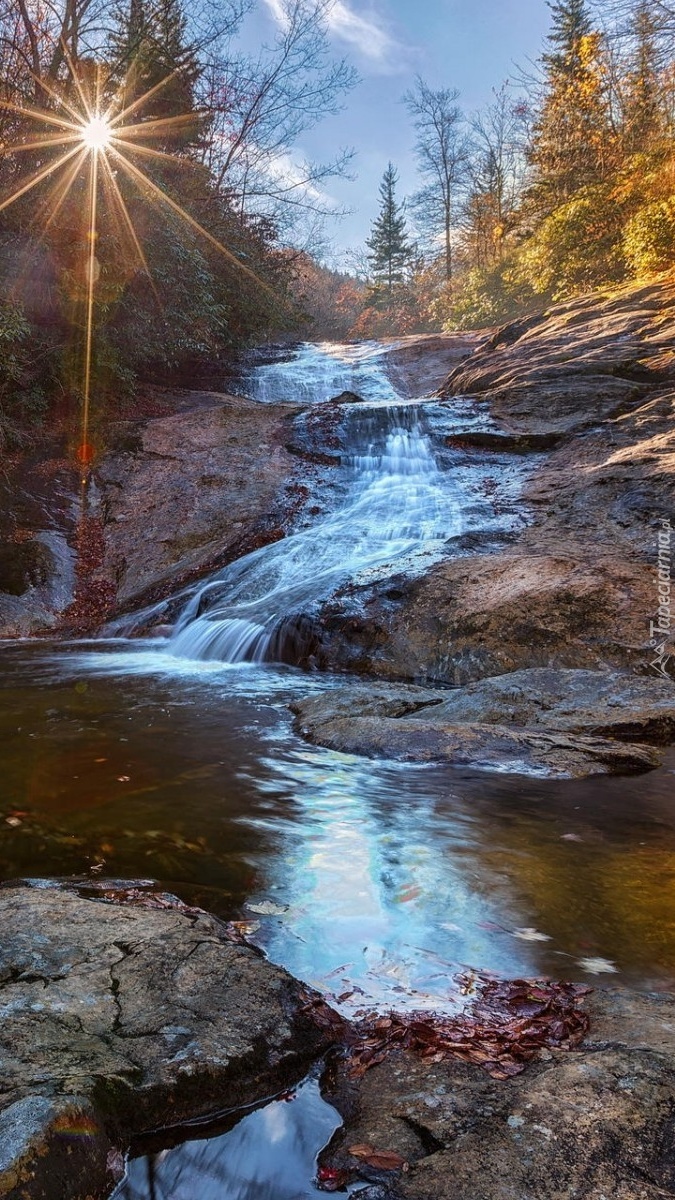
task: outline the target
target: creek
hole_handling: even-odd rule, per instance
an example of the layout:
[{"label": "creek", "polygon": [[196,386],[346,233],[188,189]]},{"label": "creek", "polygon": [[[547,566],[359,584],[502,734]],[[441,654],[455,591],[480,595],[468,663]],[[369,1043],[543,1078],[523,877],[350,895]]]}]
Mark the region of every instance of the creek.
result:
[{"label": "creek", "polygon": [[[362,398],[343,407],[349,442],[333,502],[316,518],[302,518],[285,539],[250,554],[185,593],[173,636],[164,641],[131,638],[133,618],[105,641],[4,643],[0,649],[0,733],[4,763],[0,848],[1,877],[75,875],[157,879],[166,890],[227,918],[249,921],[249,937],[275,961],[340,1002],[347,1014],[359,1008],[451,1007],[461,1002],[453,976],[467,970],[619,982],[640,988],[672,986],[675,975],[675,814],[672,807],[675,755],[647,776],[566,781],[442,766],[371,761],[306,745],[293,731],[288,701],[349,681],[287,665],[288,651],[326,599],[343,586],[417,572],[460,547],[468,532],[498,536],[526,519],[517,499],[524,468],[477,461],[449,470],[434,448],[433,407],[405,400],[391,388],[380,347],[304,347],[283,360],[256,367],[244,386],[257,400],[317,405],[346,390]],[[313,1160],[337,1123],[310,1078],[293,1099],[276,1099],[234,1127],[134,1161],[118,1195],[126,1200],[217,1196],[221,1200],[291,1200],[314,1195]],[[489,428],[488,418],[459,399],[442,411],[443,432]],[[512,504],[496,514],[484,481],[498,469]]]}]

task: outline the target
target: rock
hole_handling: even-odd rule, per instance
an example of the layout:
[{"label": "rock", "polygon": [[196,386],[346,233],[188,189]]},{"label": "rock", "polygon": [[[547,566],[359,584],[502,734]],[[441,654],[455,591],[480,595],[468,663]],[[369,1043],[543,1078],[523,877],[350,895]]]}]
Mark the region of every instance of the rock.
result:
[{"label": "rock", "polygon": [[393,718],[358,716],[321,724],[314,728],[301,724],[300,731],[312,741],[339,752],[410,762],[443,762],[517,774],[537,773],[559,778],[581,778],[592,774],[630,773],[650,770],[660,765],[662,757],[655,748],[605,739],[568,735],[545,730],[515,729],[500,725],[451,724],[435,717],[436,709],[429,709],[423,717]]},{"label": "rock", "polygon": [[460,542],[448,544],[448,560],[434,564],[421,578],[401,583],[397,602],[380,585],[336,594],[322,609],[324,634],[318,660],[323,666],[426,684],[457,685],[506,672],[538,667],[650,670],[653,653],[650,625],[659,606],[656,577],[659,529],[675,510],[675,362],[671,349],[675,332],[675,284],[664,282],[581,298],[506,328],[482,344],[454,370],[440,390],[440,396],[466,395],[500,427],[499,431],[442,434],[442,445],[479,453],[542,451],[520,497],[526,526],[507,544],[452,560]]},{"label": "rock", "polygon": [[636,744],[635,740],[665,744],[675,739],[675,693],[668,681],[605,672],[543,669],[512,672],[454,690],[437,691],[394,684],[376,684],[332,691],[292,704],[299,732],[313,742],[343,752],[408,761],[444,761],[512,771],[536,771],[564,777],[648,770],[660,764],[662,756],[651,746]]},{"label": "rock", "polygon": [[507,431],[527,433],[557,433],[590,426],[599,420],[619,413],[623,406],[644,396],[652,385],[671,386],[675,381],[675,365],[671,352],[675,328],[675,285],[671,282],[657,282],[647,285],[629,285],[608,293],[597,293],[571,301],[505,327],[477,348],[475,353],[456,368],[439,389],[439,395],[479,395],[489,398],[493,415],[502,420]]},{"label": "rock", "polygon": [[627,554],[611,556],[599,550],[583,559],[569,552],[560,531],[558,553],[537,552],[534,544],[526,554],[523,538],[501,553],[476,554],[436,564],[419,579],[403,581],[396,604],[375,585],[360,594],[360,613],[355,616],[352,596],[345,605],[339,596],[322,608],[323,633],[319,659],[322,665],[426,684],[442,683],[456,686],[488,676],[534,667],[602,668],[646,667],[649,661],[649,620],[655,605],[655,586],[649,565]]},{"label": "rock", "polygon": [[349,390],[346,390],[341,393],[330,400],[329,403],[336,404],[342,404],[363,403],[363,397]]},{"label": "rock", "polygon": [[407,398],[428,396],[442,385],[450,371],[465,360],[487,341],[487,333],[468,333],[403,337],[397,341],[384,359],[386,372],[399,394]]},{"label": "rock", "polygon": [[118,1163],[132,1135],[257,1101],[296,1080],[327,1040],[306,1014],[301,986],[255,951],[225,940],[222,924],[196,909],[139,907],[87,898],[50,886],[0,889],[0,915],[3,931],[0,972],[0,1195],[25,1200],[76,1200],[107,1195],[115,1180],[105,1163]]},{"label": "rock", "polygon": [[214,393],[195,397],[194,408],[148,421],[138,428],[138,448],[108,453],[96,470],[102,493],[105,551],[98,575],[115,582],[116,594],[113,612],[148,603],[177,590],[180,584],[219,566],[278,536],[291,508],[291,499],[283,493],[297,466],[283,446],[292,428],[293,406],[266,405]]},{"label": "rock", "polygon": [[[399,1052],[372,1068],[356,1084],[340,1069],[326,1096],[343,1112],[346,1122],[322,1157],[322,1164],[349,1169],[396,1200],[573,1200],[650,1200],[675,1195],[675,1127],[672,1116],[672,1098],[675,1085],[675,997],[637,995],[617,990],[586,998],[592,1027],[584,1045],[576,1051],[553,1051],[514,1079],[497,1083],[476,1067],[457,1062],[428,1063],[408,1052]],[[409,1171],[386,1172],[386,1179],[362,1170],[347,1148],[363,1143],[400,1153],[410,1164]]]}]

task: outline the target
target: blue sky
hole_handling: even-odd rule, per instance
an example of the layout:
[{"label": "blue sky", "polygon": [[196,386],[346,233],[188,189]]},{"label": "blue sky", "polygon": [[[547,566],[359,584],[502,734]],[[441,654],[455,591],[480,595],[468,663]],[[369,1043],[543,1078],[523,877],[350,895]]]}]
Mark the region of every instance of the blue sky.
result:
[{"label": "blue sky", "polygon": [[[514,75],[517,66],[537,57],[550,22],[545,0],[335,0],[331,22],[331,36],[336,55],[346,55],[358,69],[362,81],[348,97],[340,115],[328,118],[304,138],[297,155],[318,159],[329,157],[343,146],[353,147],[357,153],[353,168],[354,182],[332,181],[326,188],[337,203],[354,211],[337,225],[331,222],[328,231],[338,253],[362,246],[377,210],[377,187],[390,158],[399,169],[401,198],[416,189],[413,143],[414,139],[401,98],[419,73],[432,86],[457,87],[461,93],[460,103],[469,113],[490,101],[491,89]],[[265,38],[272,31],[280,0],[261,0],[249,35]]]}]

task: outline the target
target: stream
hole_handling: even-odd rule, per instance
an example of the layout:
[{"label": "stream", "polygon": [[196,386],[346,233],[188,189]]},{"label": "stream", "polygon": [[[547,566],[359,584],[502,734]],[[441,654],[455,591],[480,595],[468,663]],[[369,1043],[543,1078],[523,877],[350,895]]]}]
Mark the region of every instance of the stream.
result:
[{"label": "stream", "polygon": [[[0,732],[4,761],[0,848],[1,878],[77,875],[159,879],[163,888],[228,919],[247,920],[250,941],[350,1013],[361,1008],[451,1008],[461,1003],[454,975],[470,969],[667,989],[675,978],[675,753],[661,769],[644,776],[566,781],[442,766],[376,762],[309,746],[293,732],[288,702],[349,681],[284,665],[284,646],[321,602],[345,584],[416,573],[445,555],[459,553],[470,532],[498,538],[528,520],[518,499],[527,467],[497,457],[459,456],[453,464],[437,452],[438,433],[490,427],[487,416],[461,399],[444,406],[422,405],[397,396],[387,378],[382,347],[308,346],[251,372],[245,390],[261,402],[319,404],[348,389],[363,399],[344,407],[350,441],[333,507],[316,518],[306,517],[286,539],[256,551],[187,591],[173,635],[165,641],[132,639],[133,619],[105,641],[0,643]],[[316,1156],[339,1122],[312,1076],[294,1093],[247,1114],[236,1125],[136,1158],[117,1194],[121,1200],[293,1200],[320,1195],[313,1182]],[[495,507],[486,481],[497,476],[503,502]]]}]

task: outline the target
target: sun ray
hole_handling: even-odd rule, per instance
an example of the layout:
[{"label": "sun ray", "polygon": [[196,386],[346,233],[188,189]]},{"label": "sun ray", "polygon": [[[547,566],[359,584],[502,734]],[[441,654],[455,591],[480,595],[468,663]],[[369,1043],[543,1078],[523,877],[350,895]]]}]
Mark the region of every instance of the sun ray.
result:
[{"label": "sun ray", "polygon": [[140,185],[141,189],[146,188],[163,204],[169,208],[204,238],[229,261],[236,265],[238,269],[252,279],[269,294],[273,294],[271,288],[263,281],[232,252],[226,247],[143,172],[118,151],[117,147],[112,144],[109,151],[118,160],[123,170],[133,178]]},{"label": "sun ray", "polygon": [[[123,134],[126,138],[140,136],[160,137],[165,133],[169,133],[176,128],[181,128],[187,125],[193,125],[199,117],[199,113],[187,113],[171,117],[157,118],[131,125],[124,125],[119,128],[119,134]],[[117,127],[113,125],[113,136],[118,136]]]},{"label": "sun ray", "polygon": [[64,154],[55,162],[37,173],[26,183],[5,200],[0,203],[0,213],[17,201],[24,195],[38,185],[73,158],[76,154],[80,153],[81,145],[79,144],[72,149]]},{"label": "sun ray", "polygon": [[30,117],[34,120],[57,126],[61,129],[77,132],[81,130],[82,126],[74,122],[65,120],[52,114],[45,110],[24,107],[13,102],[5,100],[0,100],[0,108],[14,113],[24,117]]},{"label": "sun ray", "polygon": [[160,309],[162,308],[161,298],[153,279],[146,257],[130,216],[127,206],[106,156],[101,159],[106,175],[106,179],[112,190],[117,206],[130,238],[133,244],[139,260],[147,276],[154,295]]},{"label": "sun ray", "polygon": [[82,138],[80,133],[69,133],[62,136],[55,135],[47,137],[30,142],[13,145],[11,149],[5,150],[4,156],[8,157],[17,154],[40,149],[47,149],[77,142],[81,142]]},{"label": "sun ray", "polygon": [[[79,96],[85,114],[89,119],[92,114],[86,93],[83,87],[65,38],[61,37],[60,42],[68,68],[69,72]],[[62,99],[60,100],[66,108],[71,111],[78,121],[82,119],[80,114]]]},{"label": "sun ray", "polygon": [[157,83],[141,96],[139,97],[114,117],[112,117],[112,105],[104,115],[106,120],[109,120],[114,129],[121,124],[123,120],[144,105],[154,96],[166,87],[178,74],[178,70],[176,69]]},{"label": "sun ray", "polygon": [[[52,226],[68,195],[83,165],[88,152],[86,147],[82,147],[78,156],[68,170],[64,172],[63,178],[55,181],[50,193],[41,207],[40,212],[45,214],[44,219],[43,233],[40,240],[44,240],[44,234]],[[56,198],[60,188],[60,195]]]},{"label": "sun ray", "polygon": [[82,440],[81,445],[83,461],[87,459],[91,388],[91,376],[94,320],[94,298],[97,262],[96,257],[98,177],[99,155],[96,151],[90,154],[90,165],[89,228],[88,232],[89,246],[87,285],[84,376],[83,387],[82,422]]},{"label": "sun ray", "polygon": [[113,140],[116,147],[123,147],[133,154],[139,154],[139,155],[171,162],[174,166],[187,166],[191,165],[189,160],[168,152],[159,150],[139,144],[126,141],[126,139],[121,137],[117,137]]}]

